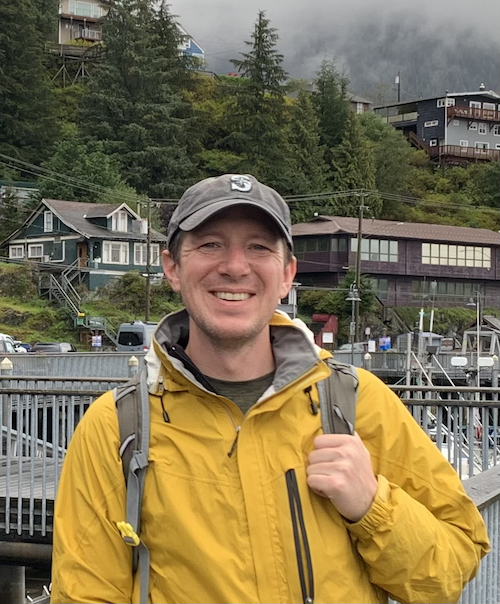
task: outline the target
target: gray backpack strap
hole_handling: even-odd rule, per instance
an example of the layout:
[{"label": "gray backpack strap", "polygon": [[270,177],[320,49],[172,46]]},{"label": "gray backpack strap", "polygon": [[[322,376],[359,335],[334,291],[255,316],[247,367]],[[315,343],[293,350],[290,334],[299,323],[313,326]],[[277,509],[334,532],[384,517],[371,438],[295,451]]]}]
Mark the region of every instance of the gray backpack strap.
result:
[{"label": "gray backpack strap", "polygon": [[332,359],[326,361],[331,371],[331,375],[317,384],[319,395],[323,430],[325,434],[354,434],[357,397],[357,391],[359,380],[354,366],[338,362]]},{"label": "gray backpack strap", "polygon": [[115,399],[120,431],[120,453],[127,490],[126,499],[126,520],[117,524],[125,543],[134,547],[133,554],[133,572],[139,567],[140,579],[140,604],[147,604],[149,587],[149,550],[139,537],[140,533],[141,510],[145,476],[148,464],[150,429],[149,394],[147,387],[147,371],[143,370],[122,387],[115,390]]}]

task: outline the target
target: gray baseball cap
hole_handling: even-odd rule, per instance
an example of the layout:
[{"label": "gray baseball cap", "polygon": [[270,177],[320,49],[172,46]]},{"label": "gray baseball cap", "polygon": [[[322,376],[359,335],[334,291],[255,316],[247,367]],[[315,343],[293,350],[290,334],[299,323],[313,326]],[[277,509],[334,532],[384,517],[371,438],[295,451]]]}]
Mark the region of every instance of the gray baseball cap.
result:
[{"label": "gray baseball cap", "polygon": [[290,214],[288,206],[282,197],[273,189],[259,182],[255,177],[248,175],[227,174],[217,177],[204,179],[187,189],[181,198],[170,220],[167,232],[167,247],[169,247],[174,236],[178,230],[191,231],[219,212],[233,206],[242,204],[259,208],[270,216],[283,235],[291,249],[293,249]]}]

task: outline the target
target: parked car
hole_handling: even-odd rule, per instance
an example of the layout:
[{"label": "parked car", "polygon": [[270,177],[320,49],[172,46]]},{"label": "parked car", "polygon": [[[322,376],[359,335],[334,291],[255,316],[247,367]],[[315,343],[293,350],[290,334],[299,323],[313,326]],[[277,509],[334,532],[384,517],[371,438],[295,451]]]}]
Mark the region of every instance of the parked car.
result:
[{"label": "parked car", "polygon": [[357,351],[358,352],[366,352],[367,350],[367,342],[356,342],[352,345],[351,343],[346,343],[342,345],[336,350],[333,352],[350,352],[352,348],[356,354]]},{"label": "parked car", "polygon": [[76,347],[72,344],[64,342],[59,343],[55,342],[39,342],[31,347],[31,352],[56,353],[60,353],[77,352]]},{"label": "parked car", "polygon": [[14,339],[11,335],[0,333],[0,340],[7,341],[11,344],[14,349],[14,352],[27,353],[26,349],[21,346],[21,341]]},{"label": "parked car", "polygon": [[0,339],[0,354],[3,353],[11,354],[16,353],[16,351],[12,344],[7,340]]},{"label": "parked car", "polygon": [[150,345],[152,336],[157,326],[157,323],[149,322],[144,323],[144,322],[135,320],[129,323],[122,323],[119,328],[118,333],[116,350],[120,352],[138,352],[147,351]]}]

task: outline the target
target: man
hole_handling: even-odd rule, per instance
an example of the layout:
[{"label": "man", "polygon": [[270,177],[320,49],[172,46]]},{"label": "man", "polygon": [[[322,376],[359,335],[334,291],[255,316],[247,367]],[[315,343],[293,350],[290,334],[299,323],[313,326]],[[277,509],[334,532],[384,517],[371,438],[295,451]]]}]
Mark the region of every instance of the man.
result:
[{"label": "man", "polygon": [[[279,195],[250,176],[226,175],[202,181],[185,192],[170,222],[163,269],[173,289],[181,293],[186,310],[167,316],[159,325],[147,360],[151,415],[150,451],[142,508],[141,538],[150,550],[149,594],[151,602],[386,602],[388,595],[402,602],[454,602],[490,547],[482,519],[452,468],[391,391],[373,375],[360,369],[355,435],[322,434],[316,384],[330,373],[324,361],[330,354],[314,346],[307,332],[274,309],[290,288],[296,271],[288,207]],[[56,505],[52,602],[138,602],[139,578],[132,573],[131,552],[116,527],[125,517],[125,487],[119,452],[117,414],[110,392],[92,404],[75,432],[66,458]]]}]

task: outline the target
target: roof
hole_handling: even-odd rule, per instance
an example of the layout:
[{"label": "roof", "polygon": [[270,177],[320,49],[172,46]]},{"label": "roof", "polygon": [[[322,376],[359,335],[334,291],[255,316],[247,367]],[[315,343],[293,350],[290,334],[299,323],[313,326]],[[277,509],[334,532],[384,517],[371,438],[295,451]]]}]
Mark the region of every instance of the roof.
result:
[{"label": "roof", "polygon": [[373,105],[373,101],[368,100],[360,96],[353,93],[348,94],[348,98],[351,102],[367,104]]},{"label": "roof", "polygon": [[[54,213],[64,223],[86,237],[94,237],[110,239],[127,240],[146,240],[146,235],[138,232],[124,232],[112,231],[91,222],[87,218],[108,217],[116,211],[123,207],[134,218],[138,218],[137,214],[125,204],[99,204],[84,202],[77,202],[58,200],[45,199],[41,202]],[[167,237],[152,228],[151,234],[153,241],[166,241]]]},{"label": "roof", "polygon": [[[395,239],[413,239],[425,241],[436,241],[496,246],[500,246],[500,236],[497,232],[486,229],[422,223],[417,223],[367,219],[363,219],[362,230],[364,236],[374,236]],[[329,235],[345,233],[356,235],[358,231],[358,218],[351,217],[319,216],[309,222],[293,225],[292,232],[294,237],[310,235]]]},{"label": "roof", "polygon": [[499,94],[492,90],[477,90],[479,91],[465,92],[446,92],[437,96],[413,99],[397,102],[391,102],[378,105],[373,108],[374,110],[389,107],[413,104],[421,102],[436,100],[442,98],[448,97],[471,96],[485,96],[496,100],[500,99],[500,94]]}]

